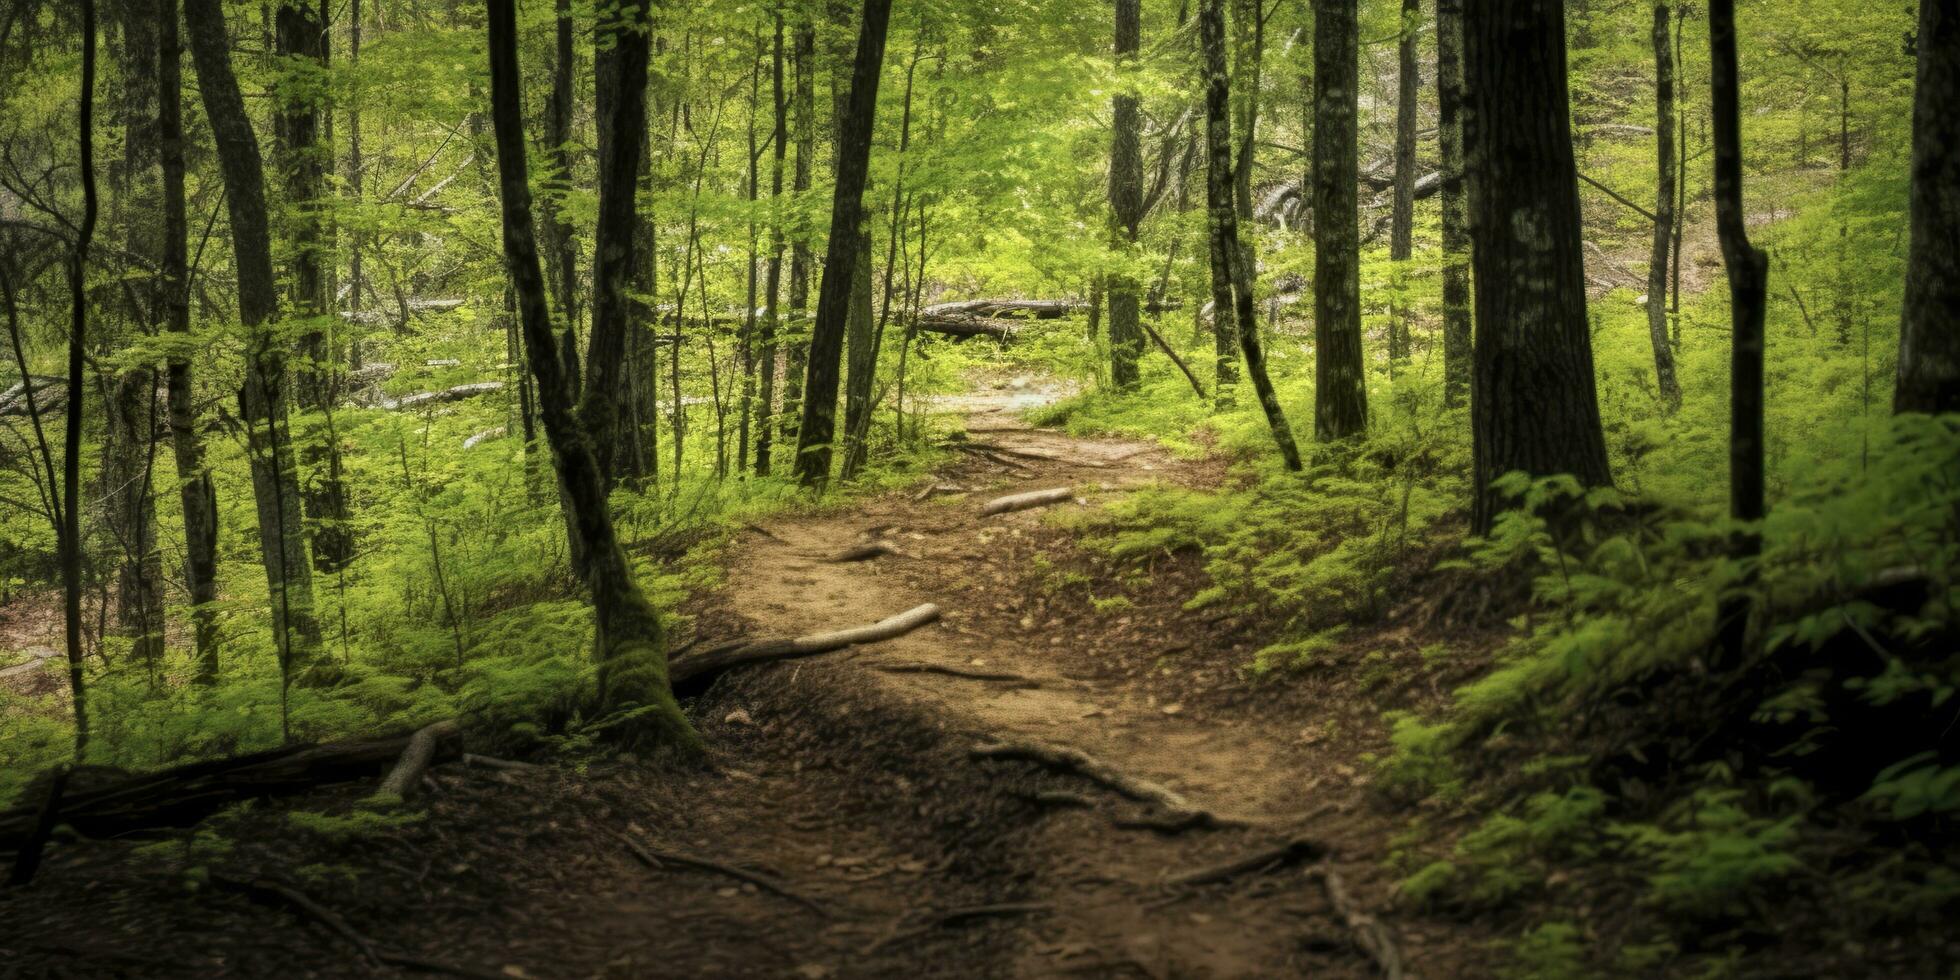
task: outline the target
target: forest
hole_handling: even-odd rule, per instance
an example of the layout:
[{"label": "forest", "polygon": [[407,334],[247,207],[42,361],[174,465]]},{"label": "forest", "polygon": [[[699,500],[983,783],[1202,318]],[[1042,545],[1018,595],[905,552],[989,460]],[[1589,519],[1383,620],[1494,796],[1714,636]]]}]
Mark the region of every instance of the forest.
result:
[{"label": "forest", "polygon": [[1624,977],[1960,977],[1960,68],[1959,0],[0,0],[0,917],[0,975],[30,977]]}]

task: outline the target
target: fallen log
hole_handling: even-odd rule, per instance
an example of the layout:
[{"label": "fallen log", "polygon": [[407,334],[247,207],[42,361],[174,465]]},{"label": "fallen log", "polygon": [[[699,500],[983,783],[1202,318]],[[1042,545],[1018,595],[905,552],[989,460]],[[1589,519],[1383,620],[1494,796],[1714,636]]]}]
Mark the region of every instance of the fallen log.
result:
[{"label": "fallen log", "polygon": [[[371,740],[289,746],[241,756],[199,762],[139,775],[98,767],[79,768],[70,777],[61,806],[60,819],[85,837],[106,837],[138,831],[190,826],[229,804],[305,791],[322,785],[372,777],[396,765],[414,736],[404,734]],[[38,808],[26,807],[0,812],[0,850],[15,851],[29,839],[35,824]],[[452,759],[460,750],[455,740],[444,739],[436,746],[431,762]]]},{"label": "fallen log", "polygon": [[412,735],[398,762],[385,778],[374,794],[376,798],[404,801],[411,796],[434,759],[440,743],[459,734],[460,729],[454,719],[436,722],[423,728]]},{"label": "fallen log", "polygon": [[1062,487],[1017,494],[996,498],[983,505],[980,512],[982,516],[992,516],[1041,507],[1063,502],[1072,499],[1074,495],[1074,489],[1070,487]]},{"label": "fallen log", "polygon": [[65,410],[67,379],[48,376],[29,375],[27,380],[13,385],[0,394],[0,416],[28,416],[28,397],[30,383],[36,412],[43,415]]},{"label": "fallen log", "polygon": [[1004,343],[1013,340],[1021,329],[1020,324],[1007,320],[962,314],[922,314],[916,322],[916,331],[963,339],[974,337],[986,337]]},{"label": "fallen log", "polygon": [[405,410],[461,400],[502,390],[506,384],[501,381],[486,381],[465,384],[442,390],[418,393],[397,398],[379,396],[373,399],[372,406],[388,410]]},{"label": "fallen log", "polygon": [[669,663],[669,680],[677,697],[700,694],[719,676],[731,669],[749,664],[797,658],[835,651],[856,645],[883,641],[907,634],[940,618],[941,610],[936,604],[927,603],[870,625],[795,638],[731,642],[699,652],[689,652],[672,658]]}]

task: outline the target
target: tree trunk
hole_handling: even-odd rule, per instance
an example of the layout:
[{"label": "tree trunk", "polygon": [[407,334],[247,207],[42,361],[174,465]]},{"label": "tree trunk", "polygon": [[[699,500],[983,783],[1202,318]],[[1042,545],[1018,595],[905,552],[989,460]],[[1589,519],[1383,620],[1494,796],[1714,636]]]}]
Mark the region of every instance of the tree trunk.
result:
[{"label": "tree trunk", "polygon": [[1232,135],[1230,129],[1230,87],[1225,68],[1224,0],[1204,0],[1199,10],[1199,26],[1205,66],[1207,120],[1207,198],[1215,319],[1232,318],[1247,370],[1287,469],[1300,470],[1301,462],[1297,446],[1267,372],[1258,333],[1253,292],[1253,270],[1246,267],[1239,237],[1235,196],[1232,187]]},{"label": "tree trunk", "polygon": [[1897,384],[1894,411],[1937,413],[1960,411],[1960,124],[1953,107],[1960,103],[1960,0],[1922,0],[1919,19],[1910,201],[1910,242]]},{"label": "tree trunk", "polygon": [[[96,77],[96,12],[94,0],[81,0],[83,43],[78,120],[79,165],[85,210],[68,259],[71,311],[68,359],[61,507],[56,515],[63,589],[64,635],[75,724],[75,762],[85,762],[90,728],[86,707],[82,635],[82,550],[80,514],[80,464],[85,396],[84,374],[87,326],[86,269],[98,214],[93,148],[93,112]],[[23,368],[23,383],[31,389],[32,381]],[[13,341],[20,343],[16,326]],[[41,442],[44,457],[48,447]]]},{"label": "tree trunk", "polygon": [[1316,368],[1316,439],[1332,441],[1363,435],[1367,422],[1366,381],[1360,323],[1359,284],[1357,104],[1357,0],[1315,0],[1315,98],[1313,152],[1314,165]]},{"label": "tree trunk", "polygon": [[1669,260],[1675,219],[1675,165],[1674,158],[1675,74],[1670,36],[1671,10],[1667,2],[1654,3],[1652,39],[1656,65],[1658,188],[1648,279],[1647,314],[1656,365],[1658,387],[1670,411],[1679,407],[1682,398],[1669,337],[1666,297],[1668,286]]},{"label": "tree trunk", "polygon": [[322,105],[318,77],[328,69],[327,26],[314,7],[292,0],[281,4],[276,15],[276,46],[280,57],[307,63],[305,67],[286,66],[278,87],[279,112],[274,116],[276,143],[290,217],[285,228],[291,256],[288,272],[294,313],[310,321],[298,340],[300,360],[293,387],[298,407],[306,420],[300,441],[300,463],[307,476],[301,490],[304,513],[310,527],[315,566],[321,573],[333,573],[353,557],[353,545],[338,442],[329,418],[316,420],[314,413],[331,413],[333,399],[332,366],[335,356],[320,325],[333,313],[327,273],[331,240],[325,229],[325,165],[332,149],[318,145]]},{"label": "tree trunk", "polygon": [[[1126,73],[1133,70],[1140,43],[1141,0],[1116,0],[1114,53],[1120,78],[1112,100],[1113,136],[1110,153],[1109,200],[1111,211],[1112,244],[1122,262],[1128,260],[1137,243],[1144,203],[1140,102]],[[1121,272],[1107,277],[1108,323],[1112,384],[1119,389],[1133,389],[1138,382],[1138,364],[1143,348],[1140,314],[1139,285],[1134,276]]]},{"label": "tree trunk", "polygon": [[1472,397],[1474,478],[1473,531],[1484,535],[1506,502],[1492,487],[1496,478],[1516,470],[1535,476],[1569,473],[1587,487],[1611,483],[1597,403],[1586,303],[1577,176],[1570,135],[1563,7],[1558,0],[1477,0],[1465,7],[1464,36],[1466,169],[1470,182],[1477,333]]},{"label": "tree trunk", "polygon": [[[563,360],[555,345],[534,235],[522,120],[514,0],[487,0],[492,112],[503,209],[502,232],[505,262],[517,295],[531,370],[537,382],[541,416],[561,488],[589,557],[587,578],[597,619],[600,711],[631,717],[619,730],[630,741],[658,742],[698,752],[700,740],[674,700],[668,680],[663,631],[657,613],[638,588],[615,536],[603,474],[591,446],[591,437],[574,414],[574,399]],[[630,235],[631,221],[612,225]],[[630,194],[632,168],[626,167]]]},{"label": "tree trunk", "polygon": [[1460,406],[1469,393],[1472,369],[1471,261],[1467,185],[1464,170],[1463,128],[1462,23],[1464,0],[1437,0],[1438,78],[1443,183],[1441,189],[1443,266],[1442,277],[1445,395],[1447,405]]},{"label": "tree trunk", "polygon": [[785,89],[785,25],[781,10],[774,12],[774,34],[771,57],[773,124],[770,211],[770,255],[767,266],[763,316],[760,327],[759,356],[760,391],[756,414],[756,476],[771,475],[775,416],[775,384],[777,368],[777,341],[785,241],[783,225],[783,197],[785,164],[788,147],[787,104]]},{"label": "tree trunk", "polygon": [[555,0],[554,66],[546,135],[548,160],[552,171],[546,185],[551,191],[544,196],[544,222],[562,334],[555,337],[574,399],[580,396],[578,325],[579,309],[578,247],[571,224],[563,218],[564,197],[573,187],[571,160],[575,67],[574,30],[570,0]]},{"label": "tree trunk", "polygon": [[[217,600],[217,528],[215,487],[204,454],[196,416],[194,378],[190,358],[174,353],[167,362],[167,404],[174,459],[179,483],[186,546],[185,577],[190,600],[197,665],[195,677],[204,684],[216,681],[219,648],[213,603]],[[167,329],[174,334],[190,334],[188,235],[182,107],[181,57],[176,0],[160,0],[157,10],[159,52],[159,116],[158,137],[162,175],[163,234],[160,265],[166,289]]]},{"label": "tree trunk", "polygon": [[810,350],[798,442],[797,474],[802,485],[820,490],[829,479],[841,354],[864,237],[862,193],[866,182],[877,92],[892,0],[865,0],[847,111],[841,123],[831,227]]},{"label": "tree trunk", "polygon": [[1394,282],[1390,292],[1389,355],[1392,364],[1410,357],[1410,315],[1405,276],[1413,245],[1413,214],[1417,163],[1416,157],[1417,101],[1420,80],[1417,53],[1421,0],[1402,0],[1402,31],[1398,46],[1398,94],[1395,138],[1390,257],[1393,267]]},{"label": "tree trunk", "polygon": [[[110,385],[101,482],[104,492],[105,526],[117,549],[116,628],[132,638],[134,658],[154,670],[163,654],[163,615],[161,585],[161,556],[157,549],[155,499],[151,476],[156,415],[155,374],[149,364],[124,368]],[[154,13],[135,3],[121,7],[124,147],[120,183],[125,248],[132,256],[161,257],[160,228],[155,217],[160,207],[161,188],[156,176],[161,140],[159,130],[159,43]],[[158,278],[131,278],[123,284],[127,320],[147,336],[155,333],[158,322],[166,316],[165,284]]]},{"label": "tree trunk", "polygon": [[635,238],[638,231],[637,196],[642,151],[645,144],[647,75],[651,44],[648,5],[621,6],[619,17],[603,16],[595,42],[596,103],[599,207],[595,233],[592,320],[579,418],[590,438],[601,474],[609,487],[624,477],[637,476],[620,451],[633,445],[630,415],[622,411],[631,396],[628,380],[629,331],[646,325],[633,323],[632,307],[626,295],[628,279],[635,274]]},{"label": "tree trunk", "polygon": [[[791,445],[798,444],[809,343],[810,324],[808,314],[809,286],[813,257],[807,232],[801,224],[792,239],[789,293],[789,318],[782,342],[786,349],[785,389],[782,412],[785,441]],[[792,188],[794,199],[800,202],[811,188],[811,175],[815,153],[814,86],[815,28],[806,13],[797,25],[793,49],[795,77],[793,99],[796,116],[796,149]]]},{"label": "tree trunk", "polygon": [[313,612],[311,571],[303,531],[299,485],[291,450],[288,420],[288,377],[282,349],[272,330],[279,317],[278,291],[273,271],[262,162],[257,140],[232,68],[221,0],[186,0],[184,10],[193,57],[226,188],[241,322],[248,335],[245,380],[239,401],[246,424],[263,562],[268,580],[274,638],[285,681],[327,679],[313,670],[320,633]]}]

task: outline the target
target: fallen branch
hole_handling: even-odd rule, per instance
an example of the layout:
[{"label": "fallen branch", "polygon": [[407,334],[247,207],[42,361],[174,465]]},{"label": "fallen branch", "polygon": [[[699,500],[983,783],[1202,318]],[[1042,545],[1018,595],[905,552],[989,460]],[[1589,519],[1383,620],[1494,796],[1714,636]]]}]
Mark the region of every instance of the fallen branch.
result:
[{"label": "fallen branch", "polygon": [[1006,496],[994,499],[986,503],[981,510],[981,516],[992,516],[1046,506],[1067,501],[1073,498],[1074,490],[1070,487],[1061,487]]},{"label": "fallen branch", "polygon": [[974,337],[985,337],[1004,343],[1013,340],[1022,328],[1019,323],[1013,321],[968,315],[928,315],[920,315],[914,329],[919,332],[938,334],[959,339]]},{"label": "fallen branch", "polygon": [[970,757],[978,759],[1003,759],[1029,761],[1057,770],[1074,774],[1111,790],[1128,799],[1160,807],[1166,820],[1150,823],[1131,821],[1134,825],[1175,832],[1196,827],[1242,826],[1248,823],[1243,819],[1222,816],[1192,803],[1168,787],[1118,770],[1078,749],[1035,741],[982,743],[969,750]]},{"label": "fallen branch", "polygon": [[1360,908],[1348,893],[1344,881],[1331,866],[1323,863],[1309,869],[1309,875],[1318,879],[1331,906],[1354,937],[1355,942],[1389,980],[1399,980],[1403,975],[1402,958],[1389,929],[1377,919]]},{"label": "fallen branch", "polygon": [[1000,903],[956,908],[933,915],[926,922],[908,929],[902,928],[901,923],[895,923],[885,936],[865,948],[864,955],[871,955],[888,947],[929,933],[939,928],[984,919],[1048,913],[1053,908],[1045,903]]},{"label": "fallen branch", "polygon": [[456,735],[460,726],[451,718],[423,727],[411,736],[399,760],[377,789],[374,796],[406,801],[411,796],[434,759],[440,742]]},{"label": "fallen branch", "polygon": [[1323,858],[1328,850],[1318,842],[1304,838],[1296,838],[1215,866],[1188,871],[1171,877],[1165,883],[1172,887],[1189,887],[1222,882],[1246,873],[1269,871]]},{"label": "fallen branch", "polygon": [[855,546],[834,554],[823,560],[828,563],[849,563],[869,560],[888,555],[898,554],[897,549],[887,542],[877,541]]},{"label": "fallen branch", "polygon": [[931,673],[975,680],[1013,683],[1018,686],[1039,687],[1039,682],[1022,675],[1011,673],[968,670],[956,667],[920,662],[881,665],[876,669],[891,673]]},{"label": "fallen branch", "polygon": [[530,763],[465,753],[461,758],[465,765],[487,768],[502,771],[533,773],[545,772],[549,767]]},{"label": "fallen branch", "polygon": [[669,680],[676,694],[682,696],[697,694],[704,690],[720,675],[733,668],[754,663],[797,658],[839,650],[850,646],[883,641],[904,635],[937,620],[941,614],[940,606],[927,603],[867,626],[795,638],[732,642],[700,652],[674,657],[669,664]]},{"label": "fallen branch", "polygon": [[772,877],[713,860],[671,851],[657,850],[623,833],[608,831],[617,839],[621,841],[635,857],[648,866],[657,870],[663,869],[666,864],[675,864],[716,873],[753,885],[759,889],[799,903],[821,916],[827,917],[831,914],[824,906],[786,886]]},{"label": "fallen branch", "polygon": [[505,386],[503,381],[486,381],[458,385],[447,389],[419,393],[396,398],[381,396],[374,399],[373,406],[388,410],[407,410],[437,404],[461,400],[502,390]]},{"label": "fallen branch", "polygon": [[[61,820],[87,837],[109,837],[137,831],[189,826],[231,803],[310,790],[322,785],[370,777],[393,768],[406,749],[413,735],[404,734],[375,740],[290,746],[247,755],[200,762],[139,775],[95,768],[76,771],[70,778],[61,808]],[[31,833],[37,818],[37,807],[24,807],[0,813],[0,850],[17,850]],[[436,762],[449,757],[456,747],[454,740],[444,740],[436,747]]]},{"label": "fallen branch", "polygon": [[378,949],[369,939],[349,925],[343,917],[294,888],[269,878],[244,879],[213,874],[210,881],[224,889],[239,894],[260,904],[292,911],[321,925],[354,947],[363,959],[372,965],[385,965],[457,976],[495,980],[499,975]]}]

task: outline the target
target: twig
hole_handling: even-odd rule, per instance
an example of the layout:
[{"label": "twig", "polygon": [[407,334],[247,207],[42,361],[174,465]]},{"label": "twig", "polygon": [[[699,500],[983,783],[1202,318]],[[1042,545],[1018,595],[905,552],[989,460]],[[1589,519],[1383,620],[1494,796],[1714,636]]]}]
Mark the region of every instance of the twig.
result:
[{"label": "twig", "polygon": [[825,907],[768,876],[710,859],[674,852],[654,849],[623,833],[608,831],[617,839],[637,858],[651,868],[660,869],[669,863],[717,873],[755,886],[760,889],[801,904],[820,916],[828,917],[831,913]]},{"label": "twig", "polygon": [[751,663],[797,658],[898,637],[936,621],[942,613],[938,605],[927,603],[867,626],[789,639],[729,642],[700,653],[669,659],[669,677],[678,695],[697,693],[727,670]]},{"label": "twig", "polygon": [[498,975],[379,949],[366,937],[351,926],[338,913],[321,905],[297,889],[268,878],[241,879],[223,875],[211,875],[213,883],[265,905],[282,906],[320,924],[350,944],[367,962],[449,975],[497,980]]},{"label": "twig", "polygon": [[1040,687],[1039,682],[1025,676],[1008,672],[997,672],[970,670],[956,667],[919,662],[880,665],[877,669],[892,673],[930,673],[983,681],[1009,682],[1028,687]]},{"label": "twig", "polygon": [[1075,495],[1072,487],[1061,487],[1006,496],[989,501],[981,509],[981,516],[992,516],[1045,506],[1070,500]]},{"label": "twig", "polygon": [[545,772],[549,767],[531,763],[497,758],[465,753],[461,760],[467,765],[514,772]]},{"label": "twig", "polygon": [[1344,881],[1332,867],[1323,862],[1309,869],[1308,874],[1319,880],[1331,906],[1354,936],[1355,942],[1389,980],[1401,980],[1403,974],[1402,957],[1388,928],[1357,905],[1347,891]]}]

